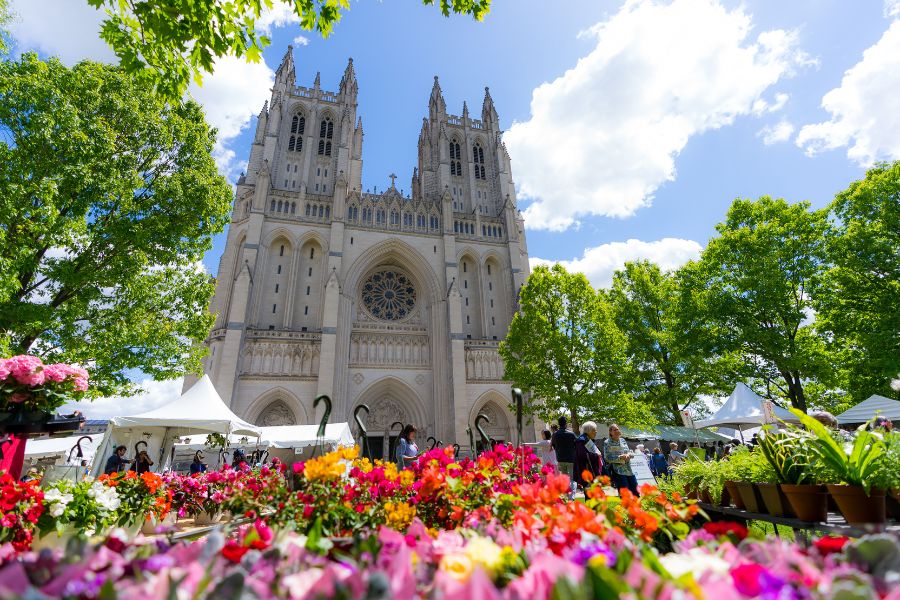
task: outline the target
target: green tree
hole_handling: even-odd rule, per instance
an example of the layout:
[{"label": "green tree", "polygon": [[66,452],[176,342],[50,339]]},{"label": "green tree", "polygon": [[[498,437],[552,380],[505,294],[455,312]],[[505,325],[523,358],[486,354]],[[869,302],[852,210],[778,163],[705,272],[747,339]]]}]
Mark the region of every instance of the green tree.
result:
[{"label": "green tree", "polygon": [[[173,100],[182,96],[191,80],[201,81],[203,72],[212,72],[215,59],[228,55],[245,58],[256,63],[270,40],[256,31],[256,24],[264,8],[287,4],[299,18],[301,27],[307,30],[316,30],[326,38],[351,4],[348,0],[87,0],[92,7],[106,9],[107,17],[102,26],[101,35],[120,59],[122,68],[131,73],[139,73],[152,81],[159,92]],[[443,16],[453,13],[470,15],[480,22],[489,11],[491,0],[437,0]],[[421,0],[424,5],[434,5],[436,0]]]},{"label": "green tree", "polygon": [[697,314],[689,294],[683,294],[682,285],[694,285],[689,278],[661,271],[658,265],[649,261],[627,262],[623,269],[615,273],[610,293],[616,323],[626,338],[626,350],[632,373],[630,392],[635,399],[651,404],[661,421],[676,424],[681,424],[681,410],[690,408],[699,416],[706,411],[700,396],[727,395],[736,377],[734,361],[728,356],[717,355],[706,345],[705,330],[693,315]]},{"label": "green tree", "polygon": [[826,272],[816,294],[816,307],[824,329],[828,331],[847,366],[847,390],[853,399],[860,401],[875,393],[896,397],[898,393],[890,389],[890,380],[900,375],[900,160],[891,164],[880,164],[867,172],[865,179],[855,182],[838,194],[830,207],[834,217],[834,224],[827,238],[826,246],[831,267]]},{"label": "green tree", "polygon": [[826,211],[811,211],[807,202],[790,204],[783,200],[763,197],[756,201],[739,199],[730,206],[725,222],[717,225],[718,237],[711,239],[699,262],[702,305],[712,338],[708,342],[724,350],[737,350],[744,355],[750,374],[765,382],[772,396],[787,398],[795,408],[806,411],[808,402],[804,389],[804,380],[826,375],[831,368],[823,340],[810,322],[813,318],[811,295],[816,280],[823,271],[825,258],[824,239],[828,224]]},{"label": "green tree", "polygon": [[198,266],[214,235],[225,229],[232,192],[210,156],[216,134],[206,124],[199,104],[169,104],[117,68],[84,61],[70,69],[54,59],[44,63],[34,54],[26,54],[19,60],[0,64],[0,297],[0,336],[9,351],[35,353],[52,360],[77,362],[91,368],[94,394],[127,393],[134,390],[127,371],[138,369],[159,380],[198,370],[203,341],[212,323],[207,308],[215,284]]},{"label": "green tree", "polygon": [[499,351],[505,363],[505,378],[532,395],[532,404],[529,408],[546,421],[562,412],[569,415],[573,425],[591,417],[602,421],[616,420],[625,424],[643,424],[647,415],[621,390],[621,380],[626,367],[625,340],[613,321],[611,307],[603,294],[596,291],[583,274],[569,273],[558,263],[551,268],[540,266],[533,271],[519,296],[520,310],[514,317],[505,340],[500,345]]}]

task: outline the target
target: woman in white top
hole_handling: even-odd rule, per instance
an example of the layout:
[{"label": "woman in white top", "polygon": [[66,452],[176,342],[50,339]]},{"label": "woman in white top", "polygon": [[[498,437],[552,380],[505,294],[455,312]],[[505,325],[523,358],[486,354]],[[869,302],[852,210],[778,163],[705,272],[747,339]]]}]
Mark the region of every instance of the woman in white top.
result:
[{"label": "woman in white top", "polygon": [[536,447],[536,453],[544,465],[552,465],[555,471],[558,469],[558,463],[555,451],[552,446],[551,441],[552,433],[548,430],[544,430],[542,433],[543,440],[532,443],[524,443],[524,445]]}]

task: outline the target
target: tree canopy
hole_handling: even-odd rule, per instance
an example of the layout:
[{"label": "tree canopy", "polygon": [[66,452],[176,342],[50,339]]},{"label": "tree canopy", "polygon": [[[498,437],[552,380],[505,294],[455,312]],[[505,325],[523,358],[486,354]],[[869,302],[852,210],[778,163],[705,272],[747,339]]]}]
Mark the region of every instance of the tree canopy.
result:
[{"label": "tree canopy", "polygon": [[0,338],[7,351],[38,354],[53,360],[81,363],[91,369],[93,394],[104,395],[133,391],[127,374],[137,369],[160,380],[199,370],[202,345],[213,319],[207,310],[214,284],[199,264],[214,235],[225,228],[230,208],[231,188],[218,173],[211,153],[215,137],[196,102],[166,103],[147,85],[110,66],[85,61],[69,69],[57,60],[42,61],[34,54],[24,54],[19,61],[4,61],[0,67],[0,304]]},{"label": "tree canopy", "polygon": [[719,355],[706,344],[707,331],[698,321],[689,293],[693,281],[674,272],[663,272],[658,265],[646,260],[628,263],[615,273],[609,296],[613,306],[615,323],[626,339],[626,351],[631,368],[628,390],[637,401],[650,403],[659,421],[681,424],[681,410],[690,408],[699,415],[706,411],[702,397],[727,395],[736,378],[736,361],[732,355]]},{"label": "tree canopy", "polygon": [[558,263],[551,268],[539,265],[531,274],[520,295],[520,310],[514,317],[505,340],[500,345],[500,353],[505,362],[505,378],[532,395],[534,401],[531,407],[544,421],[564,411],[574,424],[593,418],[601,420],[615,419],[627,425],[647,423],[648,412],[633,405],[630,397],[622,391],[621,382],[626,369],[625,340],[613,321],[611,306],[602,292],[598,293],[584,275],[567,271]]},{"label": "tree canopy", "polygon": [[[151,81],[158,91],[170,99],[180,99],[192,79],[200,83],[204,72],[212,72],[216,58],[227,56],[245,57],[249,62],[257,62],[270,40],[257,31],[257,22],[264,9],[271,9],[277,5],[287,5],[298,18],[303,29],[316,30],[326,38],[351,4],[348,0],[86,0],[93,7],[106,9],[107,17],[102,26],[101,36],[111,47],[128,73],[137,73]],[[444,17],[453,13],[469,15],[480,22],[489,11],[491,0],[421,0],[424,5],[438,5]]]},{"label": "tree canopy", "polygon": [[864,179],[855,182],[837,195],[831,207],[834,217],[833,226],[826,238],[826,247],[830,266],[824,274],[814,300],[821,328],[826,330],[847,369],[846,386],[853,397],[863,399],[872,394],[892,395],[889,384],[892,378],[900,378],[900,160],[892,164],[880,164],[869,171]]}]

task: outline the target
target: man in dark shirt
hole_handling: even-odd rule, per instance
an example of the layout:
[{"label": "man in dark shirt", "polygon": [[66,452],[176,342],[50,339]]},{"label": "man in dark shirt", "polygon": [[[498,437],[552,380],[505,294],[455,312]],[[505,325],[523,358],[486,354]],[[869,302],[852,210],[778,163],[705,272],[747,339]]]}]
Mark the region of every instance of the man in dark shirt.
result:
[{"label": "man in dark shirt", "polygon": [[108,475],[122,471],[126,468],[131,461],[125,458],[126,448],[124,445],[119,445],[116,449],[113,455],[110,456],[107,461],[105,466],[104,473]]},{"label": "man in dark shirt", "polygon": [[556,454],[560,472],[568,475],[573,486],[575,481],[573,468],[575,459],[575,446],[576,438],[575,434],[567,429],[567,421],[564,416],[558,418],[559,430],[552,437],[551,442]]}]

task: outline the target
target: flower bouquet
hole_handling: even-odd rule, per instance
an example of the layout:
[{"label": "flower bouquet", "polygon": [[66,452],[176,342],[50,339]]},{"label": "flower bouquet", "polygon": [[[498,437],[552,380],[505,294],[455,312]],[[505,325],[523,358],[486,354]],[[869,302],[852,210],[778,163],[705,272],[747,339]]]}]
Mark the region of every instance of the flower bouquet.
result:
[{"label": "flower bouquet", "polygon": [[[79,399],[88,390],[88,374],[83,368],[65,364],[44,364],[39,357],[28,355],[20,355],[0,360],[0,431],[8,433],[35,433],[47,430],[47,424],[55,410],[67,402]],[[56,428],[69,429],[75,428],[62,423]],[[77,426],[79,419],[75,418],[71,424]]]},{"label": "flower bouquet", "polygon": [[87,478],[78,483],[65,479],[56,480],[43,494],[44,511],[38,522],[42,546],[65,545],[65,540],[71,537],[87,538],[106,532],[119,521],[121,500],[116,489],[107,485],[100,481]]},{"label": "flower bouquet", "polygon": [[101,475],[97,480],[116,492],[120,503],[115,524],[121,527],[130,527],[138,525],[144,525],[146,521],[151,525],[162,522],[171,510],[173,493],[163,485],[163,478],[158,474],[150,472],[145,472],[140,475],[133,471],[128,471],[105,475]]}]

